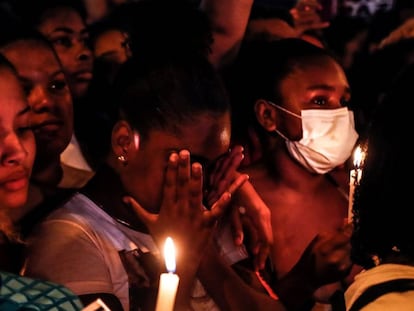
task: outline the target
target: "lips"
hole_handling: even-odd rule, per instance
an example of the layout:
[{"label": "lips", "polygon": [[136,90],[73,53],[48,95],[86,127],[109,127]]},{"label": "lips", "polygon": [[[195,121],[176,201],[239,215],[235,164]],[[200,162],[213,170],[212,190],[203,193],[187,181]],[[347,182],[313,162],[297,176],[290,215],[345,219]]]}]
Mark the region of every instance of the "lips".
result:
[{"label": "lips", "polygon": [[91,71],[81,71],[73,74],[72,76],[76,81],[81,82],[89,82],[92,78],[93,76]]},{"label": "lips", "polygon": [[45,121],[37,124],[34,122],[33,121],[34,124],[33,129],[36,134],[45,133],[55,132],[59,130],[61,127],[62,126],[62,122],[55,120],[51,120],[49,121]]},{"label": "lips", "polygon": [[1,182],[0,181],[0,186],[1,186],[8,191],[17,191],[27,187],[29,181],[28,174],[27,174],[23,171],[16,173],[6,178]]}]

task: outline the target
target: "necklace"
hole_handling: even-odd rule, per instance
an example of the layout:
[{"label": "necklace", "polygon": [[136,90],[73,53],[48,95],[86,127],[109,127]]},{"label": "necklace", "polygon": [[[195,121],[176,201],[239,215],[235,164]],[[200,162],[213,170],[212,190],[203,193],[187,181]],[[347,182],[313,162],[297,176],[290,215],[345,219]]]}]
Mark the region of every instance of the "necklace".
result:
[{"label": "necklace", "polygon": [[137,228],[132,225],[129,223],[119,218],[114,218],[117,222],[133,230],[137,231]]}]

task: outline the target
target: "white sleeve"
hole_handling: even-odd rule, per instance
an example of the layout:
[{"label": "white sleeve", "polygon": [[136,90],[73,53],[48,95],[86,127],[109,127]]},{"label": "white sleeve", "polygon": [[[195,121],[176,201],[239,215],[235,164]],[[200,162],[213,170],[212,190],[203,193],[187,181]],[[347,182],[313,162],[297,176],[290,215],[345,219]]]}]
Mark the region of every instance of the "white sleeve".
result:
[{"label": "white sleeve", "polygon": [[48,280],[64,285],[71,289],[76,295],[99,293],[113,293],[113,287],[109,270],[105,261],[105,257],[104,250],[100,248],[92,233],[75,222],[68,220],[47,220],[38,227],[28,240],[27,249],[27,258],[23,272],[26,276]]}]

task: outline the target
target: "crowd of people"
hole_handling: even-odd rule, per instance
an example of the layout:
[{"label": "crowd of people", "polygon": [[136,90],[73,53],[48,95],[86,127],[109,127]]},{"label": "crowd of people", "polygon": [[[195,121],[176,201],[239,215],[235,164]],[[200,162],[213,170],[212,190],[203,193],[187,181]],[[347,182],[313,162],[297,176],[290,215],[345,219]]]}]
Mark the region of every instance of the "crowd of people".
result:
[{"label": "crowd of people", "polygon": [[[414,242],[411,237],[409,199],[402,200],[412,184],[399,176],[408,169],[409,114],[396,109],[397,102],[410,104],[414,73],[412,39],[406,30],[410,25],[410,7],[399,4],[368,19],[339,16],[324,20],[323,5],[315,0],[302,0],[290,7],[269,6],[254,0],[151,0],[129,1],[22,0],[5,2],[0,7],[4,32],[0,36],[0,310],[80,310],[98,300],[112,311],[155,310],[160,275],[165,269],[161,249],[168,235],[177,247],[177,274],[180,280],[173,310],[298,310],[302,311],[349,310],[410,310],[414,286]],[[365,155],[352,203],[349,199],[349,171],[352,167],[352,153],[357,145],[364,145]],[[380,31],[374,28],[384,15],[396,17]],[[355,27],[340,42],[334,31],[344,32],[343,25]],[[374,74],[373,66],[385,66],[383,75]],[[368,89],[365,79],[375,79],[379,83]],[[354,216],[347,222],[350,205]]]}]

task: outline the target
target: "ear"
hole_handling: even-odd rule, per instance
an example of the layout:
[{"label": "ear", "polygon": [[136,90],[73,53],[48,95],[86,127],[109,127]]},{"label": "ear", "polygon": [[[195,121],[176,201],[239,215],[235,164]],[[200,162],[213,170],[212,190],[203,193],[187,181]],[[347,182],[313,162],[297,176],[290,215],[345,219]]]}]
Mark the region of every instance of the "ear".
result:
[{"label": "ear", "polygon": [[127,121],[121,120],[116,123],[113,128],[111,142],[113,151],[117,157],[123,156],[123,157],[127,158],[128,152],[131,148],[137,149],[140,146],[136,146],[136,141],[140,139],[135,136],[138,135],[131,127]]},{"label": "ear", "polygon": [[266,131],[271,132],[275,131],[277,127],[276,121],[277,109],[273,106],[263,99],[260,99],[255,102],[254,108],[256,116],[256,117],[258,121]]}]

